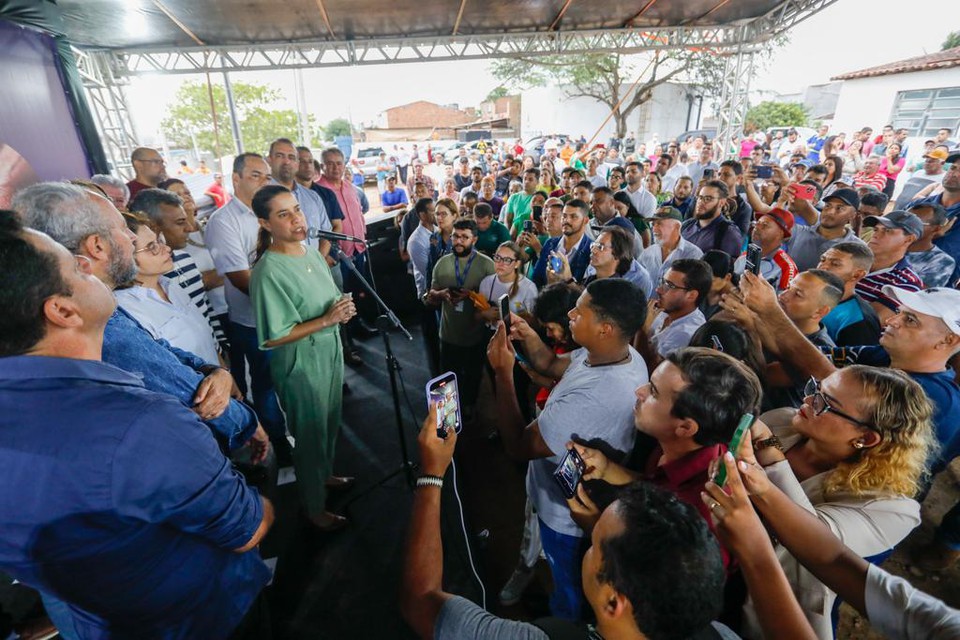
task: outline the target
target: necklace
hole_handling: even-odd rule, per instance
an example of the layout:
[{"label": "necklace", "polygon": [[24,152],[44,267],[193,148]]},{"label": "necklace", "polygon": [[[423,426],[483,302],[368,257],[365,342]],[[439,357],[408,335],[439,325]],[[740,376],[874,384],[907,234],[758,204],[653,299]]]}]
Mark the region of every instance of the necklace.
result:
[{"label": "necklace", "polygon": [[[312,273],[313,271],[312,267],[310,266],[309,262],[306,262],[306,270],[308,273]],[[303,254],[302,254],[305,258],[307,255],[307,249],[306,247],[301,245],[302,250]]]},{"label": "necklace", "polygon": [[584,361],[584,365],[591,368],[597,368],[601,367],[617,365],[623,363],[630,359],[631,355],[628,348],[627,355],[620,359],[615,361],[592,364],[586,359]]}]

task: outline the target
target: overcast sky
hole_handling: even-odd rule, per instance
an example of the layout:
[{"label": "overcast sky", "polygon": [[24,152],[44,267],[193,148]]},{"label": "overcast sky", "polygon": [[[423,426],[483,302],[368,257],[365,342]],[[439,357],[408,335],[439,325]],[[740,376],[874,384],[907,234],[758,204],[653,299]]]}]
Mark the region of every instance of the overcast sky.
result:
[{"label": "overcast sky", "polygon": [[[956,5],[948,0],[840,0],[790,31],[790,44],[771,52],[769,65],[750,82],[755,102],[766,92],[787,93],[799,92],[808,85],[826,82],[833,75],[937,51],[951,27],[957,28]],[[322,125],[337,117],[346,117],[356,124],[370,122],[384,109],[418,100],[475,107],[499,83],[488,71],[490,61],[453,61],[449,62],[409,63],[363,67],[312,69],[303,71],[308,109]],[[152,76],[133,80],[127,92],[138,134],[145,139],[156,131],[180,84],[187,79],[203,79],[203,76]],[[287,108],[295,108],[294,71],[234,73],[233,80],[267,84],[279,89],[285,96]],[[222,76],[213,76],[215,81],[222,81]]]}]

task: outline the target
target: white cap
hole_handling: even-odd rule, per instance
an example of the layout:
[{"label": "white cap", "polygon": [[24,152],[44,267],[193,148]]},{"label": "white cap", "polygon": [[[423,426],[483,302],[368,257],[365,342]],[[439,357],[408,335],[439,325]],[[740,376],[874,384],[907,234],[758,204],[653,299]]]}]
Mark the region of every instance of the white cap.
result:
[{"label": "white cap", "polygon": [[954,334],[960,335],[960,291],[951,288],[937,287],[925,289],[918,292],[912,292],[889,285],[884,285],[881,290],[884,294],[896,300],[906,307],[916,312],[940,318]]}]

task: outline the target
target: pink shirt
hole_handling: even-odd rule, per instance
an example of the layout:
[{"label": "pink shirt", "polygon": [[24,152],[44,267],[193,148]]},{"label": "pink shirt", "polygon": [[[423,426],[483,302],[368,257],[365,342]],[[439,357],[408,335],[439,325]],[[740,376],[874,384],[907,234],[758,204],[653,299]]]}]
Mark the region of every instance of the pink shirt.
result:
[{"label": "pink shirt", "polygon": [[880,167],[878,172],[887,176],[888,180],[896,180],[899,173],[903,168],[905,164],[905,159],[900,157],[893,166],[890,166],[887,156],[880,161]]},{"label": "pink shirt", "polygon": [[[343,234],[366,239],[366,223],[361,208],[359,197],[355,188],[352,184],[343,180],[338,187],[325,177],[321,177],[317,184],[333,190],[344,214],[343,225]],[[340,244],[343,254],[349,257],[356,253],[363,253],[366,249],[365,245],[351,242],[341,241]]]}]

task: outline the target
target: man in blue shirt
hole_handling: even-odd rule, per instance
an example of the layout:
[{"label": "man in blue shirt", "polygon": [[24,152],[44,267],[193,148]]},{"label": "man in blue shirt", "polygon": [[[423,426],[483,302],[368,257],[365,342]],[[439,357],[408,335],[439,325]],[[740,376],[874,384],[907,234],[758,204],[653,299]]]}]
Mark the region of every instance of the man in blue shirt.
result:
[{"label": "man in blue shirt", "polygon": [[390,212],[406,208],[409,203],[408,197],[405,191],[401,188],[397,188],[397,176],[391,173],[386,179],[386,189],[381,194],[381,203],[383,212]]},{"label": "man in blue shirt", "polygon": [[273,522],[273,507],[246,484],[223,457],[206,427],[175,398],[146,390],[138,377],[100,361],[103,332],[116,304],[110,290],[93,273],[90,259],[72,254],[45,235],[22,229],[12,214],[0,214],[0,271],[5,277],[0,299],[5,312],[0,319],[0,464],[0,570],[66,605],[73,638],[224,638],[252,623],[247,612],[260,613],[255,603],[270,574],[255,549]]},{"label": "man in blue shirt", "polygon": [[552,252],[566,256],[566,261],[569,266],[571,277],[576,280],[582,279],[589,264],[591,239],[586,233],[586,226],[588,222],[589,206],[585,201],[574,199],[567,202],[563,207],[562,220],[562,236],[555,238],[550,238],[544,243],[538,260],[533,273],[533,281],[540,289],[547,284],[547,270]]},{"label": "man in blue shirt", "polygon": [[[131,316],[118,307],[105,327],[103,343],[103,361],[138,375],[147,389],[172,395],[206,422],[228,449],[235,450],[250,441],[254,462],[262,461],[267,455],[269,442],[252,409],[231,397],[235,390],[233,379],[225,369],[206,363],[193,354],[172,347],[164,340],[156,340]],[[48,234],[73,252],[86,258],[94,275],[111,289],[135,278],[136,264],[133,257],[133,235],[127,228],[121,215],[106,198],[73,185],[58,183],[40,183],[17,193],[13,204],[25,225]]]},{"label": "man in blue shirt", "polygon": [[[911,202],[908,208],[921,204],[937,204],[943,206],[946,211],[948,221],[954,220],[960,216],[960,152],[953,152],[947,158],[945,168],[946,172],[942,179],[943,192],[934,196]],[[954,223],[948,232],[934,241],[935,245],[944,251],[956,261],[956,267],[949,281],[955,284],[960,277],[960,225]]]}]

